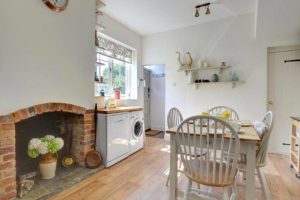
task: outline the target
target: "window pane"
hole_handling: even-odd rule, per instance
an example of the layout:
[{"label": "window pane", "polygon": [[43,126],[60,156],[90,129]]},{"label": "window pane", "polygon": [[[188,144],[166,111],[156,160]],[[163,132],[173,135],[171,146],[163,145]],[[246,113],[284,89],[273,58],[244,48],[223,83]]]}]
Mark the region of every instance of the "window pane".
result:
[{"label": "window pane", "polygon": [[104,90],[105,94],[105,96],[110,97],[110,96],[114,97],[114,89],[116,90],[118,89],[121,93],[122,98],[129,98],[130,88],[130,71],[131,64],[111,58],[100,54],[97,54],[97,58],[96,77],[99,81],[96,82],[95,87],[95,96],[99,96],[102,89]]},{"label": "window pane", "polygon": [[105,96],[109,95],[109,92],[110,88],[109,90],[110,76],[110,72],[108,64],[108,62],[102,62],[106,64],[102,66],[101,67],[101,75],[103,78],[103,88],[105,92]]},{"label": "window pane", "polygon": [[114,89],[119,89],[121,93],[121,95],[126,95],[127,93],[127,89],[128,83],[127,78],[128,80],[127,72],[127,68],[125,63],[117,60],[114,60],[113,63],[113,85]]},{"label": "window pane", "polygon": [[97,54],[97,59],[96,76],[98,77],[99,81],[100,82],[96,83],[95,90],[95,95],[98,96],[100,95],[100,92],[103,88],[104,90],[105,96],[109,96],[110,94],[110,73],[108,59],[106,56],[103,56],[99,54]]}]

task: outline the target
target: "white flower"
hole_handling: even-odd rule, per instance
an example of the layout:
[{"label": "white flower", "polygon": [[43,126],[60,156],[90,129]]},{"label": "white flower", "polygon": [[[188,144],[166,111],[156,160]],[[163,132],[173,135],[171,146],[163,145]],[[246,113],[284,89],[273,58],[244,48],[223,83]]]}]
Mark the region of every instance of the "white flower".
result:
[{"label": "white flower", "polygon": [[64,140],[62,138],[59,137],[55,138],[55,139],[59,146],[59,150],[63,148],[64,144]]},{"label": "white flower", "polygon": [[52,135],[46,135],[45,138],[47,140],[51,140],[56,138]]},{"label": "white flower", "polygon": [[34,139],[31,139],[28,145],[28,148],[32,150],[33,149],[38,149],[36,148],[40,145],[41,141],[41,140],[37,138],[32,138]]},{"label": "white flower", "polygon": [[43,154],[47,154],[48,153],[48,149],[47,144],[48,143],[42,142],[38,145],[37,149],[39,152],[39,153],[43,155]]}]

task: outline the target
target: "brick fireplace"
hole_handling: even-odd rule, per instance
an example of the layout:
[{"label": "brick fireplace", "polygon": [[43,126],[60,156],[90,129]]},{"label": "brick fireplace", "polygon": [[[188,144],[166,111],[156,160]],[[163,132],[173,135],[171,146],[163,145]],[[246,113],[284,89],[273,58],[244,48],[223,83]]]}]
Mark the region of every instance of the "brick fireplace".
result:
[{"label": "brick fireplace", "polygon": [[94,148],[95,138],[94,115],[94,111],[85,109],[85,108],[70,104],[60,103],[47,103],[45,104],[41,104],[29,107],[4,116],[0,116],[0,200],[12,199],[16,197],[17,192],[16,175],[16,124],[21,121],[36,117],[43,114],[56,112],[71,113],[76,114],[77,117],[67,122],[73,126],[74,132],[73,146],[76,148],[72,148],[72,153],[75,157],[77,163],[82,166],[84,165],[84,160],[87,153]]}]

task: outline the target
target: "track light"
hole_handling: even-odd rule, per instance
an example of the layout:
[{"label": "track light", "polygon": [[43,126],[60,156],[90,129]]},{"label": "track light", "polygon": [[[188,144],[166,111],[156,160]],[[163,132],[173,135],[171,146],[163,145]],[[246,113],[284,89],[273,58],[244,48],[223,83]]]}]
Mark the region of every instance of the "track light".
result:
[{"label": "track light", "polygon": [[195,17],[199,17],[199,13],[198,9],[196,9],[195,16]]},{"label": "track light", "polygon": [[195,6],[196,11],[195,12],[195,17],[199,17],[199,12],[201,7],[205,7],[206,11],[205,14],[208,15],[211,13],[210,8],[209,7],[211,3],[205,3],[203,4],[202,4]]}]

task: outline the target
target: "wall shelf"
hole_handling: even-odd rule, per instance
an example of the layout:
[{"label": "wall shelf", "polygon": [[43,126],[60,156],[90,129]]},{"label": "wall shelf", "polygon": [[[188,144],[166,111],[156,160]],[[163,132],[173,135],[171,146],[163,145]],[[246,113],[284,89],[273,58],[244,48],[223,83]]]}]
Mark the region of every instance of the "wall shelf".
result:
[{"label": "wall shelf", "polygon": [[183,68],[176,70],[179,71],[185,71],[186,75],[188,72],[198,71],[207,70],[219,70],[219,73],[222,73],[224,69],[227,69],[232,67],[230,66],[217,66],[215,67],[207,67],[203,68],[205,67],[201,68],[199,67],[188,69],[190,68]]},{"label": "wall shelf", "polygon": [[225,84],[231,84],[233,89],[234,88],[235,88],[237,84],[241,84],[246,82],[244,81],[222,81],[218,82],[205,82],[197,83],[193,83],[190,85],[194,85],[195,89],[199,89],[200,86],[205,85],[210,85]]}]

